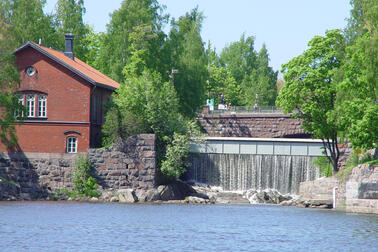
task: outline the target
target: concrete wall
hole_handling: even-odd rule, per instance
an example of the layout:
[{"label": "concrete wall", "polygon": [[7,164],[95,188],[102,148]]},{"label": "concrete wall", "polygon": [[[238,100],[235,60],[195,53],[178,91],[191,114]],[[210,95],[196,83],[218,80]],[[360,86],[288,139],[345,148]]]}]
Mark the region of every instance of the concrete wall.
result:
[{"label": "concrete wall", "polygon": [[337,187],[336,194],[336,208],[342,210],[349,212],[360,213],[371,213],[378,214],[378,170],[375,165],[359,165],[353,169],[351,175],[347,178],[340,177],[324,178],[315,181],[303,182],[300,185],[300,196],[302,200],[313,202],[320,202],[323,204],[332,204],[333,187]]},{"label": "concrete wall", "polygon": [[359,165],[353,169],[351,174],[348,180],[345,185],[345,206],[347,212],[364,213],[373,213],[378,214],[378,170],[376,166],[372,165]]},{"label": "concrete wall", "polygon": [[[0,200],[12,198],[17,199],[33,199],[46,197],[47,194],[60,189],[73,189],[72,174],[78,154],[31,153],[0,153]],[[156,164],[155,135],[149,134],[143,134],[131,137],[124,141],[119,141],[109,148],[93,149],[89,149],[88,154],[89,160],[93,163],[94,175],[97,179],[101,187],[113,189],[133,188],[148,189],[153,188],[156,184]]]}]

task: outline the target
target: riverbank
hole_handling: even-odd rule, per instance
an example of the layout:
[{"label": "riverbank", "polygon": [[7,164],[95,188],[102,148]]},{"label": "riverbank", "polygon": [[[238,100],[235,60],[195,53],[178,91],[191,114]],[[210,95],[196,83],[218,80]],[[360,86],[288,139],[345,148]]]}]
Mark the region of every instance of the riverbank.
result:
[{"label": "riverbank", "polygon": [[0,178],[0,199],[4,201],[45,200],[60,200],[84,202],[107,202],[130,203],[160,203],[203,204],[278,204],[284,206],[294,206],[306,208],[317,208],[330,209],[334,207],[338,210],[347,212],[360,213],[378,214],[378,170],[375,165],[360,165],[347,172],[347,171],[335,177],[323,178],[314,181],[301,183],[299,195],[282,194],[273,189],[259,190],[231,191],[225,191],[218,187],[212,187],[201,184],[188,184],[181,181],[176,181],[166,185],[161,185],[156,188],[148,189],[137,189],[99,190],[99,197],[70,197],[66,191],[59,191],[51,192],[39,195],[40,197],[31,199],[29,194],[22,194],[16,184],[4,180]]}]

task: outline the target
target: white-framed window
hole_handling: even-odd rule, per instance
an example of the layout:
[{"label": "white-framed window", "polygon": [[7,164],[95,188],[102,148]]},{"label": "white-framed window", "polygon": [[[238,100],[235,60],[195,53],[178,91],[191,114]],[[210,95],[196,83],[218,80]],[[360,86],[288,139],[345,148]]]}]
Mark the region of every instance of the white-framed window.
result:
[{"label": "white-framed window", "polygon": [[69,153],[77,153],[78,140],[77,137],[69,136],[68,138],[67,136],[66,148],[66,152]]},{"label": "white-framed window", "polygon": [[[17,94],[18,102],[18,103],[24,105],[24,96],[23,94],[19,94],[18,96]],[[23,112],[22,112],[19,110],[18,110],[14,112],[14,115],[16,118],[22,116],[22,117],[24,116]]]},{"label": "white-framed window", "polygon": [[33,94],[30,94],[26,95],[26,99],[27,115],[29,117],[35,117],[35,95]]},{"label": "white-framed window", "polygon": [[45,95],[38,95],[38,117],[46,117],[47,113],[47,96]]}]

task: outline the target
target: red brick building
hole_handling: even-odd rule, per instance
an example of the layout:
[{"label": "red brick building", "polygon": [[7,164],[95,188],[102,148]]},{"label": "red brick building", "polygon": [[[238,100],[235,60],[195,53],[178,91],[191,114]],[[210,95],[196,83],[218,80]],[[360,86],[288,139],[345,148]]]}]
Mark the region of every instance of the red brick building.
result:
[{"label": "red brick building", "polygon": [[[89,147],[96,147],[99,143],[101,126],[104,120],[104,103],[108,100],[111,93],[118,88],[119,84],[75,57],[73,53],[73,35],[66,34],[66,48],[65,53],[30,42],[22,46],[13,53],[17,58],[16,63],[20,70],[21,83],[18,94],[19,102],[24,104],[27,109],[26,115],[27,119],[24,123],[16,126],[18,139],[17,151],[47,153],[67,153],[86,152]],[[6,151],[5,146],[1,144],[0,151]]]}]

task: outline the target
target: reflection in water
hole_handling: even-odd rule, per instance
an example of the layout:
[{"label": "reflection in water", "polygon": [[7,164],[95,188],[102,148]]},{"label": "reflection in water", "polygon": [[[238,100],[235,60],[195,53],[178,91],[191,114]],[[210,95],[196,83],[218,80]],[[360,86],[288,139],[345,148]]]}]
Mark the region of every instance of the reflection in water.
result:
[{"label": "reflection in water", "polygon": [[327,210],[304,209],[266,205],[185,205],[99,204],[56,202],[28,202],[24,203],[0,203],[0,251],[375,251],[378,246],[378,216],[352,215]]}]

